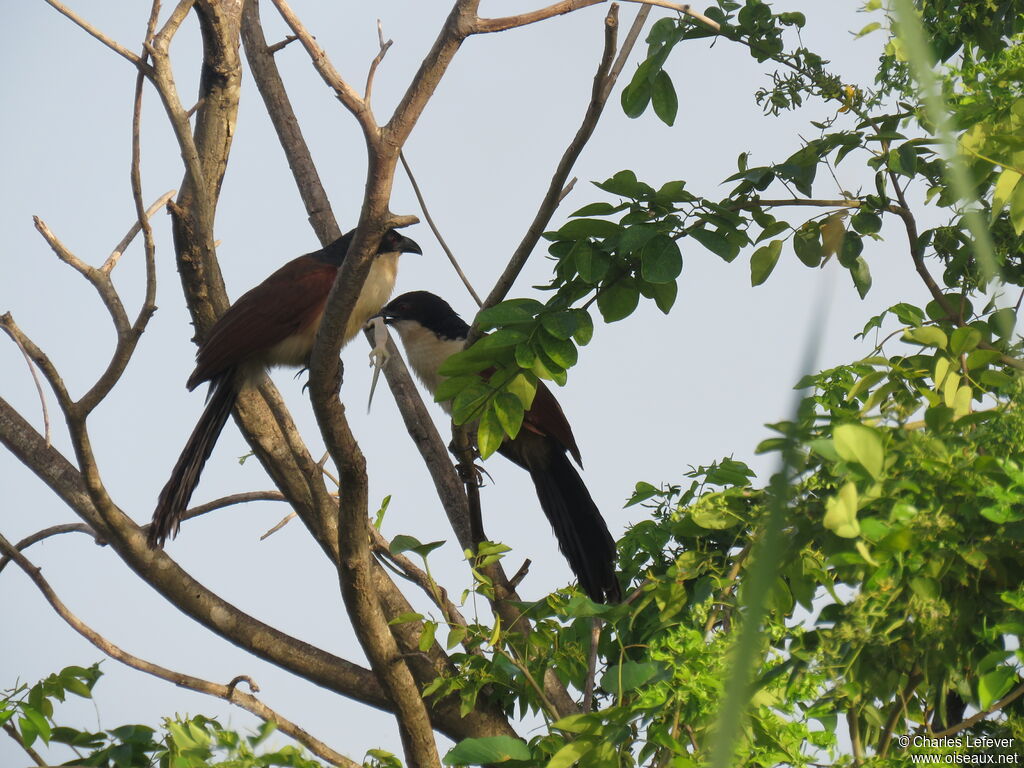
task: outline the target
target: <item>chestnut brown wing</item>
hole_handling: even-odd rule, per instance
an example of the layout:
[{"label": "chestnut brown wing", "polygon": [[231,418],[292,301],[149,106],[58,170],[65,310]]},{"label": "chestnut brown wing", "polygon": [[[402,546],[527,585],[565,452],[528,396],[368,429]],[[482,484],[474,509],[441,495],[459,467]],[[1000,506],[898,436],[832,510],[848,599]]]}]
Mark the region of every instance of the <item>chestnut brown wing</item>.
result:
[{"label": "chestnut brown wing", "polygon": [[258,285],[243,295],[218,319],[197,352],[197,365],[187,383],[189,390],[237,366],[258,358],[274,345],[305,330],[320,318],[337,272],[337,267],[303,256],[287,263]]},{"label": "chestnut brown wing", "polygon": [[579,449],[576,443],[570,426],[557,400],[543,382],[538,382],[537,390],[531,408],[524,416],[523,427],[537,434],[552,438],[571,454],[579,466],[583,466]]}]

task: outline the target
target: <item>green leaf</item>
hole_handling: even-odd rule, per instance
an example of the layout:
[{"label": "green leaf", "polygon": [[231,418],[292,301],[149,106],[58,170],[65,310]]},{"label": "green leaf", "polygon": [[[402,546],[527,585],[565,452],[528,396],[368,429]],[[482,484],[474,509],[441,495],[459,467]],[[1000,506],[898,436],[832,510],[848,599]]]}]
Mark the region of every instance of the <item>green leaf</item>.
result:
[{"label": "green leaf", "polygon": [[826,513],[824,519],[824,526],[839,536],[845,538],[856,538],[860,532],[860,526],[857,519],[857,490],[853,482],[847,482],[840,490],[838,494],[826,499]]},{"label": "green leaf", "polygon": [[1009,169],[1005,169],[1000,174],[994,188],[991,212],[991,220],[994,221],[998,217],[1002,210],[1009,202],[1016,187],[1021,178],[1021,174],[1015,170]]},{"label": "green leaf", "polygon": [[678,284],[674,281],[669,283],[655,284],[651,286],[656,305],[664,314],[668,314],[676,300],[678,292]]},{"label": "green leaf", "polygon": [[1017,184],[1010,198],[1010,221],[1017,236],[1024,234],[1024,184]]},{"label": "green leaf", "polygon": [[521,428],[525,411],[522,402],[519,397],[508,392],[501,392],[494,398],[494,409],[499,422],[506,435],[511,439],[515,439]]},{"label": "green leaf", "polygon": [[751,286],[758,286],[765,282],[777,264],[783,245],[783,240],[773,240],[770,244],[757,249],[752,255],[750,264],[751,274]]},{"label": "green leaf", "polygon": [[496,413],[492,408],[488,408],[480,419],[477,431],[477,443],[481,459],[486,459],[490,456],[500,447],[504,435],[504,431]]},{"label": "green leaf", "polygon": [[621,229],[620,224],[602,219],[581,218],[571,220],[565,224],[557,231],[556,236],[558,240],[577,240],[587,238],[606,238],[618,235]]},{"label": "green leaf", "polygon": [[933,326],[923,326],[905,331],[902,338],[907,342],[924,346],[935,347],[939,349],[947,349],[948,339],[946,335],[940,328]]},{"label": "green leaf", "polygon": [[820,265],[823,254],[821,242],[821,232],[819,222],[809,221],[802,226],[795,234],[793,240],[794,251],[799,260],[805,265],[812,268]]},{"label": "green leaf", "polygon": [[874,234],[880,231],[882,224],[882,220],[880,216],[874,212],[866,209],[862,209],[852,217],[851,224],[856,231],[864,235]]},{"label": "green leaf", "polygon": [[641,275],[643,279],[650,283],[660,284],[672,282],[678,277],[682,269],[682,258],[680,250],[675,240],[663,234],[658,234],[647,242],[643,247],[640,255],[641,261]]},{"label": "green leaf", "polygon": [[545,331],[541,331],[536,335],[541,348],[553,362],[563,369],[567,369],[575,365],[578,359],[578,353],[574,343],[570,340],[565,340],[557,338]]},{"label": "green leaf", "polygon": [[505,386],[506,390],[517,397],[526,411],[531,408],[537,389],[537,381],[530,373],[520,372],[509,381]]},{"label": "green leaf", "polygon": [[502,302],[478,313],[476,321],[484,331],[509,325],[532,322],[535,314],[544,306],[539,302],[528,299],[515,299]]},{"label": "green leaf", "polygon": [[479,381],[479,377],[475,375],[463,375],[453,377],[445,378],[440,382],[434,394],[435,402],[443,403],[451,399],[468,386]]},{"label": "green leaf", "polygon": [[1017,671],[1011,667],[1001,666],[980,677],[978,681],[978,695],[980,708],[984,711],[1006,694],[1017,680]]},{"label": "green leaf", "polygon": [[575,332],[578,322],[578,316],[573,310],[564,310],[553,313],[545,314],[541,315],[541,325],[546,331],[557,339],[566,340],[571,338]]},{"label": "green leaf", "polygon": [[611,258],[608,253],[596,247],[588,241],[577,241],[572,251],[575,258],[575,267],[582,280],[593,285],[603,280],[611,264]]},{"label": "green leaf", "polygon": [[709,250],[728,262],[730,262],[735,259],[739,252],[739,247],[732,244],[718,232],[710,229],[694,229],[688,233],[688,236],[696,240]]},{"label": "green leaf", "polygon": [[395,555],[410,551],[422,546],[422,543],[415,537],[403,534],[394,536],[389,546],[389,551]]},{"label": "green leaf", "polygon": [[573,338],[579,346],[584,346],[592,340],[594,329],[593,321],[588,311],[584,309],[574,309],[573,312],[576,318],[577,326],[573,333]]},{"label": "green leaf", "polygon": [[583,217],[599,215],[609,215],[619,210],[620,206],[614,206],[610,203],[602,201],[588,204],[579,209],[570,215],[570,217]]},{"label": "green leaf", "polygon": [[456,424],[463,424],[479,417],[480,412],[490,397],[492,391],[487,386],[478,380],[475,384],[470,385],[457,394],[452,403],[452,417]]},{"label": "green leaf", "polygon": [[503,735],[478,738],[468,738],[461,741],[446,754],[442,761],[445,765],[456,766],[469,766],[502,763],[510,760],[529,761],[532,756],[528,745],[522,739]]},{"label": "green leaf", "polygon": [[609,323],[618,321],[632,314],[639,302],[639,291],[634,282],[628,279],[621,279],[601,288],[597,296],[597,306],[605,321]]},{"label": "green leaf", "polygon": [[600,680],[601,687],[617,696],[636,689],[665,673],[664,667],[657,662],[626,661],[620,665],[609,667]]},{"label": "green leaf", "polygon": [[876,430],[861,424],[851,424],[838,425],[834,431],[833,440],[836,451],[844,460],[856,463],[865,468],[872,477],[877,479],[882,475],[885,453],[881,436]]},{"label": "green leaf", "polygon": [[655,77],[651,87],[651,100],[655,113],[667,126],[673,126],[678,110],[678,98],[670,76],[662,69]]},{"label": "green leaf", "polygon": [[621,105],[624,113],[630,118],[636,118],[643,114],[651,100],[652,94],[652,84],[645,78],[634,78],[623,90],[621,96]]},{"label": "green leaf", "polygon": [[841,265],[848,268],[853,268],[863,249],[863,241],[860,235],[855,232],[847,231],[842,241],[838,254],[838,259]]},{"label": "green leaf", "polygon": [[591,738],[581,738],[568,743],[556,752],[544,768],[569,768],[594,749],[600,742]]},{"label": "green leaf", "polygon": [[517,365],[521,368],[528,370],[532,368],[536,361],[537,357],[536,351],[529,342],[522,342],[515,347],[514,355]]},{"label": "green leaf", "polygon": [[949,349],[952,354],[956,356],[973,351],[982,340],[982,334],[978,329],[968,326],[955,329],[949,337]]},{"label": "green leaf", "polygon": [[420,651],[427,652],[434,644],[437,627],[437,623],[433,621],[426,621],[423,625],[423,629],[420,635],[418,646]]},{"label": "green leaf", "polygon": [[872,285],[872,280],[869,267],[866,261],[862,256],[858,256],[849,270],[852,279],[861,299],[865,298]]}]

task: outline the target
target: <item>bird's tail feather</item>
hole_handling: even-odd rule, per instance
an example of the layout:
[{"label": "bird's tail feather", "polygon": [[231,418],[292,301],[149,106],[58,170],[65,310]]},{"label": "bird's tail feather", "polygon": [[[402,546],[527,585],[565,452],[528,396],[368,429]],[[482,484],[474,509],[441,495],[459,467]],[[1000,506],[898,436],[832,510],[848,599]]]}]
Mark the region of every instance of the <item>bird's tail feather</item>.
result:
[{"label": "bird's tail feather", "polygon": [[167,538],[176,536],[187,505],[198,483],[203,468],[230,414],[237,396],[237,391],[232,375],[226,375],[213,380],[205,408],[173,469],[170,477],[160,494],[148,534],[148,542],[151,548],[161,548]]},{"label": "bird's tail feather", "polygon": [[615,571],[616,554],[615,543],[600,512],[597,508],[579,474],[564,453],[556,451],[551,462],[545,462],[545,467],[530,470],[541,506],[552,527],[559,545],[580,585],[590,598],[596,602],[617,602],[622,599]]}]

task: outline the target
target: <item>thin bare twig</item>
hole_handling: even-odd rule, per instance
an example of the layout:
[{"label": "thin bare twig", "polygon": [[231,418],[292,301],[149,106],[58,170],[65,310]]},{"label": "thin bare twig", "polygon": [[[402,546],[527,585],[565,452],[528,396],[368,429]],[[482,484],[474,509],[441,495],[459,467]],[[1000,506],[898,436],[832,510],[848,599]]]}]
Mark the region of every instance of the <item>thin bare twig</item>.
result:
[{"label": "thin bare twig", "polygon": [[[100,270],[108,273],[114,268],[126,249],[142,229],[137,220],[131,227],[125,237],[120,241],[100,268]],[[176,194],[178,190],[170,190],[162,196],[144,211],[144,218],[148,220],[170,200]]]},{"label": "thin bare twig", "polygon": [[401,554],[395,554],[391,552],[390,543],[387,538],[373,525],[369,526],[373,547],[378,556],[392,563],[397,567],[404,578],[419,587],[439,609],[446,622],[451,626],[468,627],[467,623],[458,608],[449,598],[446,590],[442,587],[424,570],[420,568],[409,558]]},{"label": "thin bare twig", "polygon": [[25,360],[36,389],[40,402],[42,415],[44,424],[44,434],[47,447],[52,444],[52,435],[50,419],[44,391],[38,376],[37,371],[32,359],[19,336],[14,334],[4,325],[0,325],[14,342],[21,352]]},{"label": "thin bare twig", "polygon": [[602,93],[603,98],[607,99],[614,85],[621,73],[651,12],[651,6],[642,6],[638,11],[622,43],[619,53],[606,78]]},{"label": "thin bare twig", "polygon": [[2,726],[4,730],[29,756],[39,768],[47,768],[48,762],[44,760],[33,748],[24,744],[13,725],[6,721]]},{"label": "thin bare twig", "polygon": [[453,267],[478,306],[482,306],[482,301],[474,289],[436,225],[428,209],[420,188],[405,157],[404,152],[399,152],[399,159],[409,179],[425,219],[428,225],[438,241]]},{"label": "thin bare twig", "polygon": [[267,46],[261,23],[259,0],[249,0],[243,7],[241,33],[246,55],[252,74],[283,149],[311,225],[322,245],[326,245],[339,237],[341,233],[284,85],[273,54],[287,43],[298,38],[293,35],[275,46]]},{"label": "thin bare twig", "polygon": [[563,0],[548,7],[534,11],[513,16],[498,18],[478,18],[473,29],[473,33],[493,33],[523,26],[575,11],[587,7],[605,2],[605,0]]},{"label": "thin bare twig", "polygon": [[[581,125],[559,162],[540,207],[520,244],[510,259],[508,264],[484,302],[484,308],[493,306],[503,299],[522,270],[552,216],[572,167],[591,137],[604,108],[614,82],[612,74],[613,59],[615,55],[618,24],[618,5],[613,3],[604,21],[605,43],[600,63],[594,79],[591,97]],[[480,336],[479,328],[474,324],[467,339],[467,346]]]},{"label": "thin bare twig", "polygon": [[[18,542],[13,546],[20,552],[37,543],[51,537],[67,533],[85,533],[93,537],[97,544],[101,545],[105,543],[90,526],[84,523],[62,524],[46,528],[28,536]],[[0,558],[0,572],[2,572],[11,559],[9,555],[3,554]]]},{"label": "thin bare twig", "polygon": [[275,723],[280,730],[293,738],[319,757],[344,768],[360,768],[358,764],[335,751],[294,723],[283,717],[254,696],[237,690],[237,681],[249,678],[244,676],[237,678],[229,685],[219,684],[171,670],[130,654],[111,642],[87,625],[66,607],[43,576],[40,570],[11,545],[7,539],[0,534],[0,549],[10,556],[33,582],[60,617],[87,640],[110,657],[130,667],[185,688],[226,700],[250,712],[265,721]]},{"label": "thin bare twig", "polygon": [[1001,710],[1014,701],[1024,695],[1024,684],[1021,684],[1003,698],[996,702],[986,709],[943,731],[931,735],[937,738],[950,736],[970,727],[996,712]]},{"label": "thin bare twig", "polygon": [[378,52],[372,61],[369,68],[363,98],[364,102],[370,109],[372,89],[375,76],[378,67],[383,60],[388,50],[393,44],[393,40],[384,41],[382,22],[379,18],[377,21],[377,27],[379,43],[379,48]]},{"label": "thin bare twig", "polygon": [[95,27],[90,24],[77,14],[56,0],[45,0],[49,5],[65,16],[89,34],[101,42],[109,48],[138,67],[144,72],[147,68],[141,59],[131,51],[118,43]]},{"label": "thin bare twig", "polygon": [[293,42],[297,41],[298,37],[295,35],[288,35],[282,40],[272,45],[266,46],[266,52],[272,56]]},{"label": "thin bare twig", "polygon": [[670,0],[626,0],[624,1],[639,3],[644,5],[661,7],[676,11],[692,18],[698,21],[707,27],[717,32],[721,30],[720,25],[716,22],[693,8],[691,4],[685,4],[673,2]]}]

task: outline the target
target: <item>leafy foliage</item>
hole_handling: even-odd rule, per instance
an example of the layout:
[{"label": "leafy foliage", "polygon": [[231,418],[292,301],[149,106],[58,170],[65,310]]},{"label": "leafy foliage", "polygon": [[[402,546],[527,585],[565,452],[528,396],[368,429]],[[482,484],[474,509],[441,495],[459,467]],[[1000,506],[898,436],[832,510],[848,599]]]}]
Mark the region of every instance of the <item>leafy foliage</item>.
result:
[{"label": "leafy foliage", "polygon": [[[109,730],[96,732],[58,724],[54,703],[64,702],[69,694],[91,699],[94,686],[102,675],[98,663],[88,667],[67,667],[32,686],[22,684],[0,692],[0,724],[11,724],[24,747],[64,745],[74,753],[73,765],[97,768],[148,768],[157,765],[173,768],[209,768],[216,765],[231,768],[323,768],[321,763],[308,757],[303,750],[291,745],[272,750],[265,747],[265,742],[276,729],[273,723],[263,723],[254,734],[247,736],[223,727],[215,720],[202,716],[165,718],[160,731],[145,725],[123,725]],[[387,752],[369,756],[367,764],[373,768],[394,768],[397,764]]]}]

